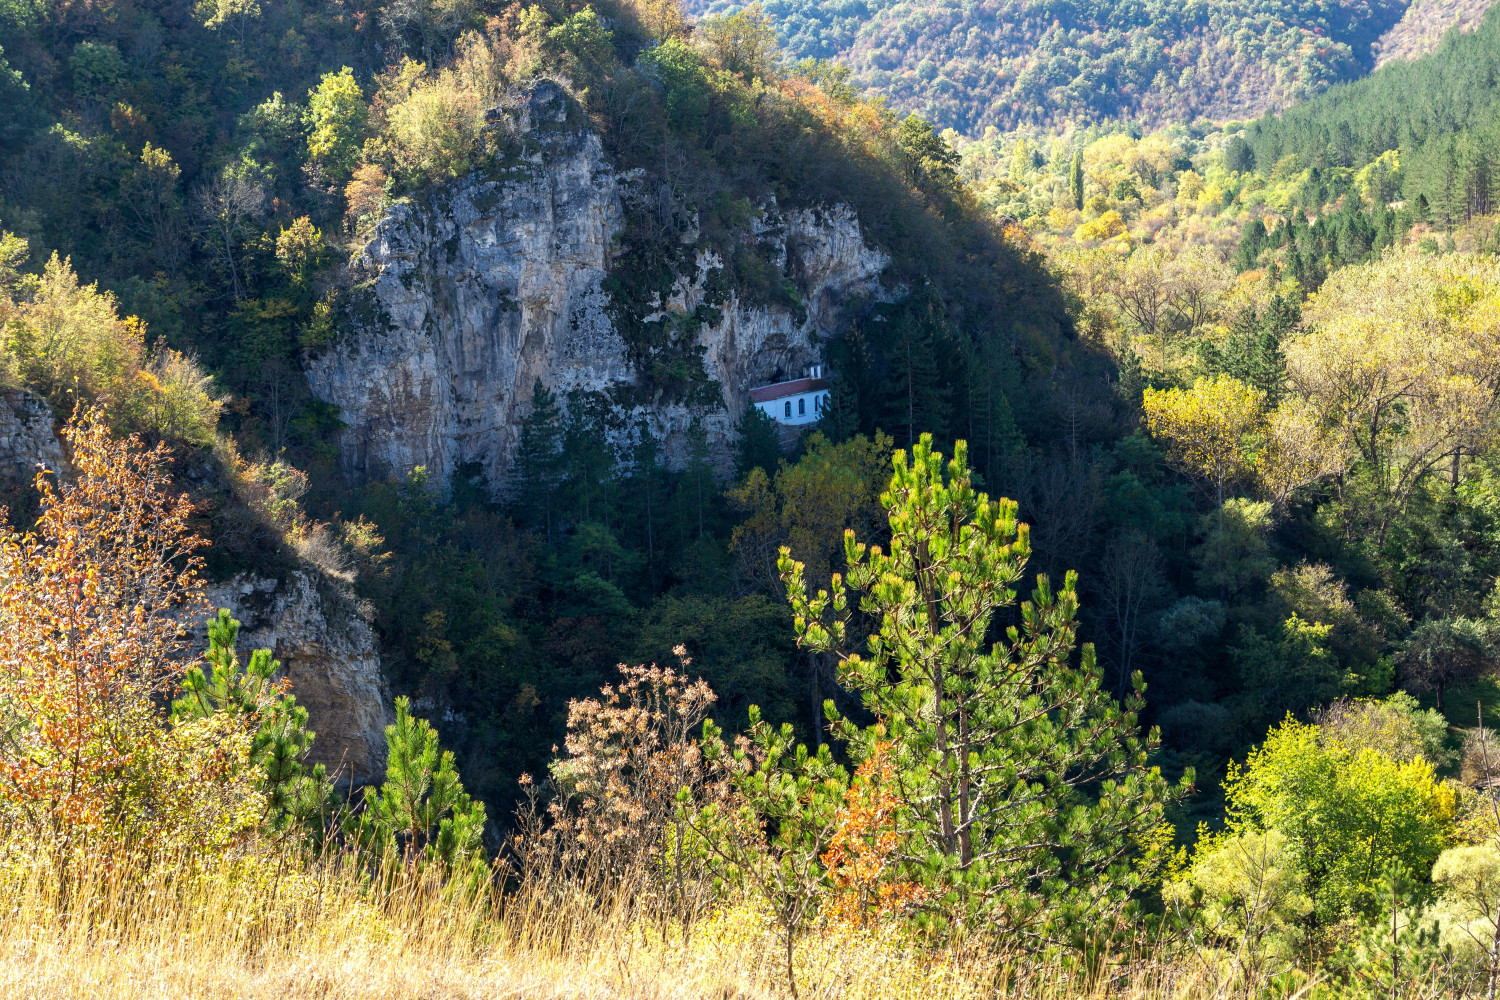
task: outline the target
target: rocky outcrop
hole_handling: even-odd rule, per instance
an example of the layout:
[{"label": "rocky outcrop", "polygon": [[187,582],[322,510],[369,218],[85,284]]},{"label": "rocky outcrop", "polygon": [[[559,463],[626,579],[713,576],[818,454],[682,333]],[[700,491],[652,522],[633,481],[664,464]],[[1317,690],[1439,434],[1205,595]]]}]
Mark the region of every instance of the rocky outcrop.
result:
[{"label": "rocky outcrop", "polygon": [[30,484],[40,466],[52,470],[61,470],[64,461],[62,451],[53,427],[53,413],[44,399],[23,389],[0,393],[0,479],[14,483]]},{"label": "rocky outcrop", "polygon": [[311,727],[316,734],[310,760],[324,764],[339,783],[359,785],[380,779],[385,761],[384,728],[392,719],[381,673],[377,639],[367,618],[342,583],[310,569],[292,571],[284,580],[242,574],[211,590],[208,598],[215,608],[227,608],[240,623],[239,650],[242,662],[252,649],[271,649],[299,704],[308,710]]},{"label": "rocky outcrop", "polygon": [[[209,589],[208,598],[213,608],[228,608],[242,624],[239,640],[242,661],[256,648],[271,648],[301,705],[307,708],[316,735],[311,760],[325,764],[341,783],[358,785],[381,778],[385,760],[384,728],[391,718],[381,670],[377,639],[367,617],[343,582],[304,562],[282,580],[243,574]],[[49,405],[37,395],[23,390],[0,393],[0,482],[25,495],[38,468],[64,471],[64,458]]]},{"label": "rocky outcrop", "polygon": [[889,259],[866,243],[848,207],[787,211],[768,204],[743,238],[798,285],[801,303],[772,305],[746,301],[724,281],[721,255],[700,242],[696,224],[681,227],[684,265],[672,291],[637,317],[646,322],[715,305],[695,332],[707,377],[719,383],[720,405],[703,408],[661,396],[642,399],[640,378],[617,322],[620,308],[605,285],[627,214],[661,196],[642,173],[617,173],[588,125],[570,123],[566,94],[543,80],[492,116],[520,152],[423,199],[394,204],[351,268],[358,280],[350,321],[332,347],[307,362],[312,391],[341,412],[341,465],[353,478],[386,478],[424,465],[438,484],[463,463],[478,463],[494,486],[506,476],[537,379],[563,396],[574,390],[609,394],[626,429],[644,419],[673,463],[685,457],[685,432],[696,414],[723,456],[751,387],[798,373],[818,360],[817,335],[835,332],[841,305],[854,296],[881,296],[880,276]]}]

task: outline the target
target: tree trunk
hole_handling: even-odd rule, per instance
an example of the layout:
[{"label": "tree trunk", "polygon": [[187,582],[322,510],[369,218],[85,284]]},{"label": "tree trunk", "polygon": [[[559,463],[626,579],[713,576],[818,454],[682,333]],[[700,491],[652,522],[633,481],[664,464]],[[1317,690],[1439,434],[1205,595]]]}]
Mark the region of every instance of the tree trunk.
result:
[{"label": "tree trunk", "polygon": [[[786,927],[785,932],[785,959],[787,979],[791,994],[794,1000],[798,1000],[799,994],[795,978],[793,959],[794,933],[791,927]],[[1490,1000],[1494,1000],[1492,988],[1492,994]]]}]

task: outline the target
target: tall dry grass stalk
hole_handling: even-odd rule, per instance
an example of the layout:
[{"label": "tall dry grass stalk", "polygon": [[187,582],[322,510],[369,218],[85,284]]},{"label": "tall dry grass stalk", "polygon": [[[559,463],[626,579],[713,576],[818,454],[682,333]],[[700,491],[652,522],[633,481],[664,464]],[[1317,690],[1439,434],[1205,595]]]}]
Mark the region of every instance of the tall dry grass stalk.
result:
[{"label": "tall dry grass stalk", "polygon": [[[273,854],[244,853],[205,871],[190,864],[156,864],[146,873],[99,863],[72,870],[66,902],[43,857],[25,846],[14,846],[0,859],[0,993],[39,1000],[156,1000],[160,998],[239,998],[243,1000],[548,997],[711,998],[785,996],[779,939],[768,919],[749,906],[723,906],[688,927],[649,918],[635,900],[619,899],[606,906],[562,881],[536,881],[509,895],[457,891],[411,870],[388,866],[373,875],[356,857],[338,853],[308,865],[283,865]],[[1085,986],[1056,968],[1001,961],[992,954],[936,954],[911,948],[892,934],[812,935],[799,944],[797,963],[802,997],[855,1000],[960,999],[1002,996],[1056,997],[1192,995],[1192,984],[1146,962],[1124,977]]]}]

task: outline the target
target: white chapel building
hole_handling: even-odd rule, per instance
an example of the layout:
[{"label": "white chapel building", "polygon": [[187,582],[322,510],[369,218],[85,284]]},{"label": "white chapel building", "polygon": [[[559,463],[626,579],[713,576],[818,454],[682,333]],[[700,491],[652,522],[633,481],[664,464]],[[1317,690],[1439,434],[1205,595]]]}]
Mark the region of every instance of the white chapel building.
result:
[{"label": "white chapel building", "polygon": [[814,423],[822,417],[829,404],[829,386],[823,375],[823,365],[810,366],[806,377],[750,389],[751,402],[779,424],[794,426]]}]

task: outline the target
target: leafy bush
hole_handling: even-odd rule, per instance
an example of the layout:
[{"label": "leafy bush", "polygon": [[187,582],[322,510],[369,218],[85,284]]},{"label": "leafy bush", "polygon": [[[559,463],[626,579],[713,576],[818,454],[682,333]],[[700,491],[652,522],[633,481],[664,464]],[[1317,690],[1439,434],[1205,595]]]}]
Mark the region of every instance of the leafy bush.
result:
[{"label": "leafy bush", "polygon": [[214,856],[256,825],[265,809],[251,758],[253,725],[234,713],[203,713],[170,720],[162,697],[173,691],[188,664],[182,619],[199,611],[204,600],[199,551],[205,544],[188,529],[193,504],[169,486],[164,445],[148,452],[137,439],[114,441],[97,410],[67,428],[74,478],[60,485],[38,478],[43,510],[34,534],[8,536],[0,548],[4,585],[0,590],[0,720],[0,813],[10,829],[22,829],[49,852],[60,871],[88,851],[145,861],[178,854]]},{"label": "leafy bush", "polygon": [[1225,783],[1231,832],[1277,831],[1286,837],[1286,849],[1320,922],[1331,922],[1378,906],[1379,882],[1389,864],[1395,863],[1414,876],[1426,875],[1451,840],[1457,804],[1454,789],[1439,782],[1426,758],[1398,761],[1371,747],[1352,747],[1324,735],[1317,727],[1288,721],[1270,731],[1263,745],[1250,754],[1243,766],[1232,765]]},{"label": "leafy bush", "polygon": [[5,354],[15,378],[43,395],[57,413],[66,414],[81,405],[102,407],[117,428],[150,431],[174,440],[202,446],[213,441],[221,404],[210,379],[192,359],[163,346],[147,350],[144,327],[136,317],[118,318],[116,297],[92,284],[83,287],[68,262],[53,254],[38,279],[28,282],[18,298],[7,298],[0,290],[0,316],[5,317]]}]

